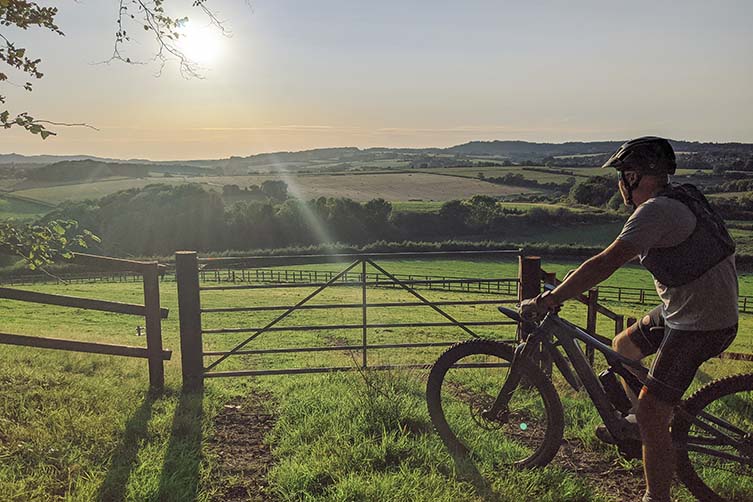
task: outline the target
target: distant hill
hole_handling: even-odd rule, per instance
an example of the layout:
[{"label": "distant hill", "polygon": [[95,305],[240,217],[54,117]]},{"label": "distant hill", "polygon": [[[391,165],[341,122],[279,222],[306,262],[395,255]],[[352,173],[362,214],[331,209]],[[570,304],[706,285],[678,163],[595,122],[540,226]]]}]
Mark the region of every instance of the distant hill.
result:
[{"label": "distant hill", "polygon": [[545,143],[534,143],[522,141],[474,141],[445,149],[446,152],[469,155],[484,155],[517,157],[575,155],[593,154],[611,152],[617,149],[623,143],[619,141],[599,142],[571,142],[559,144]]},{"label": "distant hill", "polygon": [[83,160],[65,160],[31,170],[25,173],[26,180],[40,182],[67,182],[93,180],[113,177],[146,178],[151,173],[190,175],[213,174],[211,170],[196,166],[138,164],[134,163],[106,162],[90,159]]},{"label": "distant hill", "polygon": [[[572,156],[606,155],[616,150],[624,140],[614,141],[543,143],[520,141],[497,140],[493,141],[474,141],[446,148],[393,148],[383,147],[362,149],[353,147],[324,148],[293,152],[287,151],[257,154],[243,157],[235,156],[229,158],[179,161],[154,161],[134,159],[125,160],[109,159],[83,155],[73,156],[51,156],[47,155],[29,156],[14,154],[0,154],[0,164],[31,164],[56,163],[63,161],[89,161],[107,163],[149,165],[152,172],[161,172],[189,174],[191,168],[215,169],[226,174],[240,174],[256,169],[269,169],[296,170],[302,168],[309,168],[336,162],[340,163],[381,161],[393,159],[410,160],[418,156],[452,155],[457,156],[484,156],[506,158],[516,162],[534,161],[539,162],[555,157]],[[731,142],[723,143],[670,140],[678,153],[702,155],[708,161],[723,159],[726,164],[736,158],[744,160],[753,156],[753,144]]]},{"label": "distant hill", "polygon": [[[534,143],[522,141],[497,141],[473,141],[465,144],[447,148],[445,152],[468,155],[481,155],[519,157],[551,157],[573,155],[584,155],[610,153],[615,151],[625,141],[577,142],[568,142],[559,144],[549,143]],[[745,143],[706,143],[669,140],[676,152],[703,153],[717,152],[731,153],[735,152],[753,154],[753,144]]]},{"label": "distant hill", "polygon": [[146,165],[102,162],[97,160],[85,159],[87,160],[65,160],[29,171],[26,175],[27,180],[42,182],[63,182],[93,180],[117,176],[132,177],[144,177],[148,176],[150,166]]},{"label": "distant hill", "polygon": [[27,156],[14,153],[8,154],[0,154],[0,164],[50,164],[62,161],[70,161],[89,160],[105,162],[119,162],[123,163],[144,162],[149,162],[151,161],[135,159],[127,160],[108,158],[102,158],[94,156],[84,155],[37,155]]}]

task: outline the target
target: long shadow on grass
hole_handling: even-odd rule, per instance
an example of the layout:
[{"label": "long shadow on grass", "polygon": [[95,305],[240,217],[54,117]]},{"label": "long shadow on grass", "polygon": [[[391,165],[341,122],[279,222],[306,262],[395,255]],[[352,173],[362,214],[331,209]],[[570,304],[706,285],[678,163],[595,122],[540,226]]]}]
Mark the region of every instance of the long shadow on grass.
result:
[{"label": "long shadow on grass", "polygon": [[181,393],[179,402],[175,410],[169,442],[165,456],[160,479],[158,499],[162,501],[191,501],[196,499],[199,487],[199,473],[202,454],[203,389],[190,392],[185,390]]},{"label": "long shadow on grass", "polygon": [[150,393],[145,398],[143,402],[128,420],[121,440],[113,454],[108,468],[106,477],[98,490],[97,501],[116,501],[125,499],[125,489],[131,474],[136,466],[140,442],[147,437],[148,424],[152,414],[152,405],[156,397]]},{"label": "long shadow on grass", "polygon": [[498,499],[498,495],[494,491],[491,486],[479,471],[474,462],[469,457],[458,454],[451,454],[456,468],[456,479],[470,483],[474,488],[475,494],[484,500],[494,500]]}]

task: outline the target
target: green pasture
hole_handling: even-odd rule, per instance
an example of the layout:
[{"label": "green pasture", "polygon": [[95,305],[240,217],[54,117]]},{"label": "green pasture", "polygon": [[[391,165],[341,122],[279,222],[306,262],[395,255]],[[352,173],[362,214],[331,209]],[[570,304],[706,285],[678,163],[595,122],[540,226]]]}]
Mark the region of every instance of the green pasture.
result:
[{"label": "green pasture", "polygon": [[22,179],[16,178],[0,178],[0,189],[7,190],[12,188],[13,186],[22,181]]},{"label": "green pasture", "polygon": [[[176,288],[173,282],[162,282],[161,302],[171,313],[163,322],[164,346],[174,351],[172,360],[166,363],[166,393],[149,396],[145,360],[0,346],[0,498],[11,501],[44,500],[210,500],[221,495],[226,486],[242,486],[243,481],[221,473],[217,448],[211,447],[214,418],[227,402],[255,392],[269,394],[265,407],[279,419],[268,439],[275,463],[268,477],[271,493],[281,500],[541,500],[604,501],[617,500],[599,486],[598,479],[587,479],[566,468],[553,466],[532,471],[498,471],[492,458],[480,457],[473,466],[478,475],[469,479],[466,466],[456,465],[431,427],[423,396],[428,368],[415,370],[208,380],[203,394],[181,394]],[[142,318],[2,300],[0,304],[0,331],[5,332],[144,346],[145,341],[134,334]],[[557,381],[567,414],[566,438],[580,442],[589,454],[625,465],[640,477],[639,463],[619,461],[613,448],[599,443],[592,434],[598,419],[589,402]],[[218,366],[217,370],[335,366],[357,367],[362,353],[341,351],[236,356]],[[379,262],[393,273],[478,277],[515,277],[517,269],[515,261],[411,261]],[[311,290],[286,288],[269,290],[203,291],[203,307],[292,305]],[[252,341],[249,348],[268,348],[358,344],[363,334],[359,330],[269,332]],[[38,285],[33,290],[137,303],[143,300],[139,283],[106,284]],[[468,336],[456,328],[369,329],[369,343],[461,340]],[[303,310],[284,320],[282,326],[359,323],[361,309]],[[440,348],[370,351],[369,364],[429,364],[440,354]],[[426,306],[368,310],[369,323],[443,321]],[[205,314],[203,328],[254,327],[273,319],[273,312]],[[447,307],[448,312],[462,321],[503,320],[492,305]],[[361,288],[341,287],[325,291],[311,303],[360,302]],[[609,284],[650,287],[650,278],[640,269],[628,267],[610,279]],[[242,334],[206,334],[205,350],[227,350],[247,337]],[[715,360],[702,367],[704,374],[717,376],[751,369],[750,364]],[[732,349],[753,353],[753,316],[742,316],[739,337]],[[368,301],[413,301],[406,291],[369,288]],[[431,300],[507,298],[496,295],[422,291]],[[513,338],[513,326],[477,328],[482,337]],[[570,301],[561,315],[584,324],[585,308]],[[611,310],[638,316],[646,306],[607,304]],[[543,267],[561,275],[575,263],[548,260]],[[742,290],[753,294],[753,282],[749,275],[741,279]],[[601,317],[598,330],[609,335],[614,327]],[[690,499],[678,489],[679,500]]]},{"label": "green pasture", "polygon": [[[594,209],[583,206],[569,206],[562,204],[523,202],[498,202],[499,206],[506,209],[513,209],[521,211],[527,211],[534,208],[538,208],[550,210],[554,210],[562,208],[571,211],[580,213],[592,211]],[[410,200],[412,201],[398,201],[392,202],[393,211],[398,212],[422,212],[426,213],[437,212],[445,202],[443,201]]]},{"label": "green pasture", "polygon": [[50,211],[50,207],[32,202],[4,196],[0,193],[0,220],[12,219],[13,220],[31,220],[39,217]]},{"label": "green pasture", "polygon": [[729,231],[736,243],[738,253],[747,254],[753,254],[753,230],[748,229],[730,228]]},{"label": "green pasture", "polygon": [[528,243],[560,245],[591,246],[606,246],[618,236],[623,226],[622,222],[586,225],[566,226],[558,228],[551,228],[539,229],[534,227],[518,232],[512,233],[508,236],[503,234],[499,238],[506,241],[517,242],[524,244]]},{"label": "green pasture", "polygon": [[420,200],[412,200],[410,201],[396,201],[391,203],[393,212],[409,212],[432,213],[438,212],[441,207],[446,201],[438,201],[430,200],[432,201]]},{"label": "green pasture", "polygon": [[159,177],[139,178],[125,178],[113,180],[96,180],[83,183],[48,186],[36,188],[30,188],[13,192],[20,195],[56,204],[68,200],[73,201],[91,199],[97,199],[118,191],[133,188],[142,188],[150,184],[161,183],[174,185],[186,183],[182,178]]},{"label": "green pasture", "polygon": [[[548,173],[546,172],[529,170],[518,166],[497,166],[493,167],[462,167],[432,168],[420,169],[420,172],[427,172],[437,174],[473,178],[478,178],[479,172],[488,178],[493,177],[500,177],[509,174],[521,174],[525,179],[534,180],[544,183],[550,182],[559,183],[563,183],[572,175],[567,175],[555,172]],[[581,168],[572,169],[577,174],[581,173]],[[549,168],[541,166],[536,169],[548,170]]]},{"label": "green pasture", "polygon": [[729,192],[717,193],[709,194],[709,198],[716,198],[725,199],[732,198],[747,197],[752,196],[753,192],[747,191],[745,192]]},{"label": "green pasture", "polygon": [[[457,259],[423,259],[389,260],[377,261],[386,271],[396,274],[412,274],[418,276],[427,276],[463,278],[471,277],[482,278],[517,278],[518,270],[517,256],[513,254],[506,257],[456,260]],[[616,271],[613,275],[602,283],[607,286],[629,288],[654,289],[653,279],[647,270],[638,264],[629,264]],[[555,272],[560,279],[570,270],[577,268],[583,262],[578,260],[549,258],[542,258],[542,268],[548,272]],[[348,264],[331,264],[299,265],[273,268],[296,270],[312,270],[337,272],[343,270]],[[753,296],[753,274],[743,273],[738,278],[741,295]],[[625,304],[624,308],[629,308],[629,304]]]}]

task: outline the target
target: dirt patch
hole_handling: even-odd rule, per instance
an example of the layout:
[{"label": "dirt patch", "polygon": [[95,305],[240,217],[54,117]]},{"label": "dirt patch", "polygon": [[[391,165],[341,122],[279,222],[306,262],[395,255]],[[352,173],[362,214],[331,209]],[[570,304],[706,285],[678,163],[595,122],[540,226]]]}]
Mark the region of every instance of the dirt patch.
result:
[{"label": "dirt patch", "polygon": [[641,468],[627,469],[616,459],[607,458],[598,453],[585,449],[579,441],[565,439],[561,445],[553,464],[572,472],[585,479],[592,485],[616,501],[640,500],[644,493],[645,487]]},{"label": "dirt patch", "polygon": [[[616,501],[640,500],[644,493],[645,487],[641,468],[627,469],[618,458],[609,458],[600,453],[587,449],[580,441],[572,439],[563,439],[557,454],[551,464],[574,473]],[[454,382],[450,382],[449,387],[455,396],[461,400],[481,409],[488,408],[493,400],[493,396],[482,396]],[[518,440],[533,448],[539,445],[543,438],[543,433],[539,435],[521,432],[517,427],[504,428],[502,433],[516,435]],[[527,418],[525,422],[531,424],[533,419]]]},{"label": "dirt patch", "polygon": [[227,403],[215,419],[215,431],[209,443],[209,450],[218,458],[218,488],[213,498],[216,501],[268,501],[277,499],[270,491],[266,476],[274,463],[270,448],[264,441],[274,425],[277,418],[266,412],[269,402],[274,398],[268,393],[260,392]]}]

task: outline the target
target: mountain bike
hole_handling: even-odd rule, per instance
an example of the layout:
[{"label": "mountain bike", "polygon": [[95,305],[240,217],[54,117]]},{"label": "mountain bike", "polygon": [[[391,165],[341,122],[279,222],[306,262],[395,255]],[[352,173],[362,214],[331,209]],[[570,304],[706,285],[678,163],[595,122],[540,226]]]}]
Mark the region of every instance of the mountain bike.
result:
[{"label": "mountain bike", "polygon": [[[576,391],[583,387],[623,456],[640,458],[640,441],[624,417],[629,413],[631,404],[617,376],[622,377],[636,394],[640,392],[649,371],[641,363],[624,357],[611,349],[611,340],[597,335],[591,335],[552,311],[539,321],[524,320],[515,310],[499,307],[500,311],[520,324],[524,340],[515,346],[509,343],[485,339],[476,339],[459,343],[446,350],[432,366],[427,385],[427,402],[432,422],[452,454],[463,457],[491,459],[495,465],[522,468],[545,466],[554,458],[562,442],[564,427],[563,406],[550,376],[544,373],[536,363],[536,358],[549,357],[569,385]],[[675,408],[671,429],[676,452],[678,477],[700,501],[753,501],[753,374],[742,374],[719,379],[704,385]],[[607,367],[598,377],[577,341],[599,352],[606,358]]]}]

